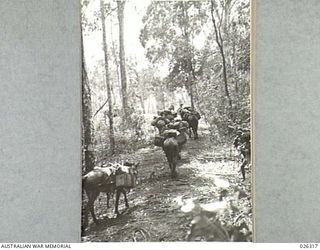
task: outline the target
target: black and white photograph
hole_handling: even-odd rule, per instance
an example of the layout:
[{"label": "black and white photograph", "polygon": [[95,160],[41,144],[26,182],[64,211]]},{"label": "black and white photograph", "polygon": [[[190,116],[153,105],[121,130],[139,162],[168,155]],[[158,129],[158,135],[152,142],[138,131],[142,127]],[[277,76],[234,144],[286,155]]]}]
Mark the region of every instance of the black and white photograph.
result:
[{"label": "black and white photograph", "polygon": [[196,1],[182,0],[167,1],[157,0],[81,0],[82,99],[82,242],[179,242],[184,241],[253,242],[253,209],[252,182],[253,166],[251,160],[251,124],[250,43],[251,11],[250,0],[200,0]]}]

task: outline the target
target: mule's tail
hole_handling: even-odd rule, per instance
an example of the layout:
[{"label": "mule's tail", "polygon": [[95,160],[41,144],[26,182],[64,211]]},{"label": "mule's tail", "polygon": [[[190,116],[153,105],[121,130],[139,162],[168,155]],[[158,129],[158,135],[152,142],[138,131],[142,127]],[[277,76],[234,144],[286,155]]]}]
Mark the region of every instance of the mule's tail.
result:
[{"label": "mule's tail", "polygon": [[176,148],[169,149],[165,151],[166,157],[169,163],[170,165],[170,163],[176,165],[178,158],[179,151],[179,147],[174,147]]}]

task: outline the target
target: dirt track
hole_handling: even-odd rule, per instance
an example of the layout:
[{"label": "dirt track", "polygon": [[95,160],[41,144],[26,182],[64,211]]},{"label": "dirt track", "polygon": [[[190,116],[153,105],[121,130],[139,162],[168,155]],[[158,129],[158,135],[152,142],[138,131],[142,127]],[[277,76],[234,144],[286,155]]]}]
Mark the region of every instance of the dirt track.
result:
[{"label": "dirt track", "polygon": [[[95,206],[96,216],[103,222],[97,227],[92,221],[89,215],[89,228],[84,232],[83,241],[103,242],[110,241],[185,241],[190,227],[191,215],[183,213],[180,209],[177,200],[194,198],[196,202],[204,203],[217,201],[219,196],[218,190],[212,180],[217,177],[226,180],[230,183],[230,189],[236,186],[242,187],[250,193],[250,182],[249,178],[245,182],[241,182],[238,159],[235,155],[236,153],[232,147],[227,147],[213,148],[206,134],[206,130],[202,129],[199,134],[200,138],[197,140],[190,139],[183,148],[182,155],[182,160],[179,162],[177,170],[179,175],[175,181],[171,178],[168,165],[162,149],[153,146],[142,149],[126,157],[129,159],[140,161],[139,174],[139,185],[128,194],[130,208],[126,210],[121,198],[119,210],[125,212],[117,218],[113,212],[114,208],[114,200],[111,200],[111,208],[107,209],[106,202],[106,196],[101,194],[100,199],[96,201]],[[250,197],[243,200],[245,206],[251,207]]]}]

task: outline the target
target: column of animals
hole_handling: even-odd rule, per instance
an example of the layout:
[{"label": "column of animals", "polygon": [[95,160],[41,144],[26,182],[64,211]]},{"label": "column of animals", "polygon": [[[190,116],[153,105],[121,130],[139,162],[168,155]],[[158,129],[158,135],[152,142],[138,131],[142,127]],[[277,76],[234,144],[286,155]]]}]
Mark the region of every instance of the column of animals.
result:
[{"label": "column of animals", "polygon": [[154,144],[157,146],[162,147],[168,161],[171,174],[173,178],[177,177],[177,173],[176,169],[177,161],[181,159],[180,153],[183,146],[187,141],[188,136],[190,138],[198,139],[198,127],[199,119],[201,118],[199,113],[190,107],[184,107],[181,104],[180,107],[175,113],[173,105],[168,110],[158,111],[158,115],[154,117],[154,118],[151,124],[153,126],[158,130],[158,135],[155,136]]}]

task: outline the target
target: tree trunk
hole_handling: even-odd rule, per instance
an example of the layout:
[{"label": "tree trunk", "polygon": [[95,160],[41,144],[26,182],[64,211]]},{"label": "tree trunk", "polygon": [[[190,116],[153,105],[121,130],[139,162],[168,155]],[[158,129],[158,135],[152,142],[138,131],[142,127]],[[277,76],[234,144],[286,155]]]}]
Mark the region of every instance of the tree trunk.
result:
[{"label": "tree trunk", "polygon": [[88,79],[84,55],[83,44],[83,39],[81,34],[81,42],[82,64],[82,132],[83,136],[82,140],[83,158],[84,171],[86,173],[92,170],[94,166],[94,155],[92,151],[92,143],[93,129],[91,125],[92,112],[91,101],[91,92]]},{"label": "tree trunk", "polygon": [[[196,81],[195,74],[194,70],[192,66],[192,56],[190,53],[188,56],[188,79],[187,84],[188,82],[188,87],[189,91],[191,108],[194,109],[194,98],[193,85]],[[188,33],[186,25],[189,25],[188,6],[187,2],[182,1],[181,4],[183,12],[183,15],[185,22],[184,26],[182,28],[185,40],[187,44],[190,44],[190,40],[189,33]]]},{"label": "tree trunk", "polygon": [[109,130],[110,150],[110,155],[114,154],[115,150],[115,140],[114,136],[113,119],[113,108],[111,94],[110,76],[109,74],[108,55],[108,51],[106,39],[105,22],[105,18],[104,7],[103,9],[104,4],[103,0],[100,0],[101,21],[102,23],[103,44],[103,45],[105,64],[105,77],[107,89],[108,106],[109,110],[108,109],[109,126]]},{"label": "tree trunk", "polygon": [[230,108],[232,108],[232,101],[229,93],[227,77],[226,64],[225,53],[224,55],[223,41],[221,35],[221,34],[218,29],[216,23],[213,12],[214,12],[214,9],[213,4],[214,6],[213,0],[211,0],[211,15],[214,28],[216,41],[217,45],[218,45],[222,60],[223,70],[223,77],[225,90],[226,96],[228,100]]},{"label": "tree trunk", "polygon": [[190,58],[190,69],[192,70],[190,70],[192,74],[191,73],[192,77],[192,82],[190,84],[190,89],[191,105],[192,109],[195,109],[194,102],[194,94],[195,92],[197,97],[197,93],[198,92],[194,91],[193,84],[197,81],[196,76],[195,70],[192,63],[192,61]]},{"label": "tree trunk", "polygon": [[164,110],[165,106],[165,99],[164,92],[163,88],[161,84],[160,83],[156,90],[157,92],[155,93],[156,101],[156,106],[157,110]]},{"label": "tree trunk", "polygon": [[124,120],[127,120],[128,116],[128,107],[127,86],[126,71],[125,60],[124,39],[124,10],[125,2],[123,1],[117,1],[117,6],[119,26],[119,48],[120,68],[121,83],[122,103],[124,115]]},{"label": "tree trunk", "polygon": [[121,84],[120,80],[119,69],[119,63],[116,49],[115,44],[113,37],[113,28],[112,30],[113,25],[112,18],[110,18],[110,35],[112,43],[111,45],[111,49],[112,55],[114,59],[114,62],[116,66],[116,72],[117,80],[117,84],[111,84],[111,89],[113,101],[113,105],[115,106],[117,102],[116,97],[114,90],[114,88],[118,88],[120,89]]},{"label": "tree trunk", "polygon": [[144,99],[143,96],[141,96],[137,95],[138,100],[139,99],[143,114],[147,113],[146,112],[144,103]]},{"label": "tree trunk", "polygon": [[[146,94],[143,90],[140,95],[140,101],[143,112],[144,115],[146,112],[145,104]],[[145,87],[145,83],[146,82],[142,81],[142,88],[144,91]]]},{"label": "tree trunk", "polygon": [[192,83],[189,88],[190,88],[190,94],[191,108],[194,109],[194,96]]},{"label": "tree trunk", "polygon": [[[238,72],[237,67],[238,67],[237,63],[238,59],[237,60],[237,55],[235,47],[235,43],[233,40],[232,47],[232,56],[234,61],[232,67],[234,70],[233,69],[235,81],[235,91],[237,95],[239,91],[238,86]],[[230,61],[232,61],[231,59]]]}]

